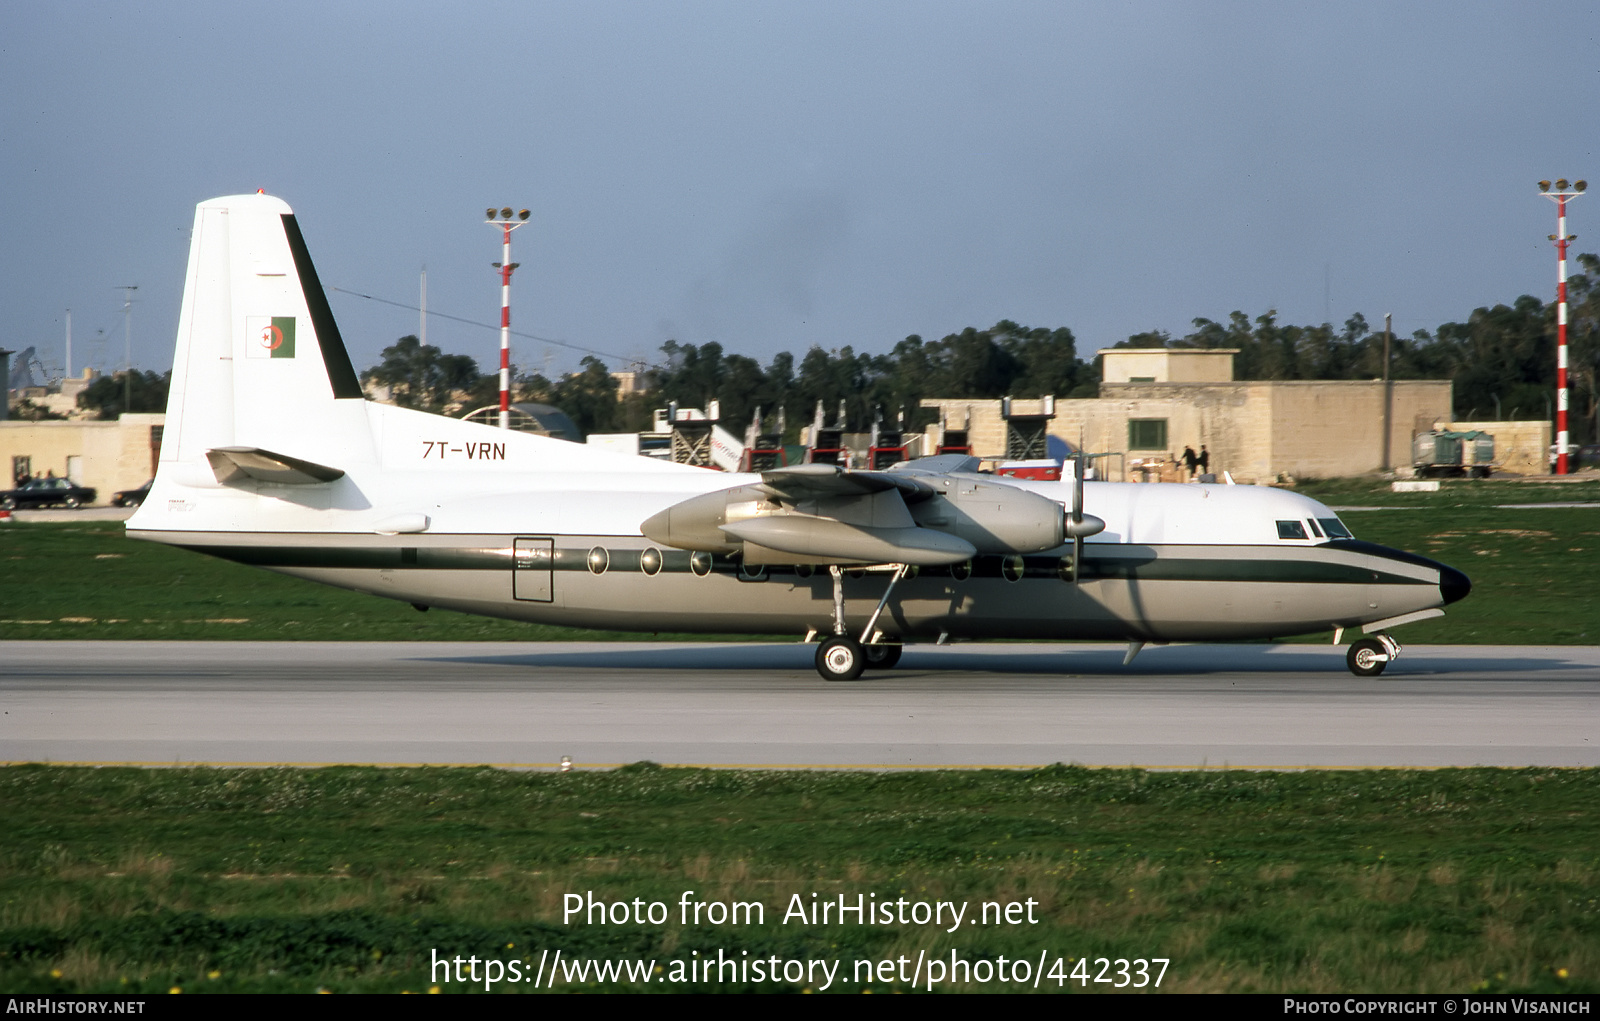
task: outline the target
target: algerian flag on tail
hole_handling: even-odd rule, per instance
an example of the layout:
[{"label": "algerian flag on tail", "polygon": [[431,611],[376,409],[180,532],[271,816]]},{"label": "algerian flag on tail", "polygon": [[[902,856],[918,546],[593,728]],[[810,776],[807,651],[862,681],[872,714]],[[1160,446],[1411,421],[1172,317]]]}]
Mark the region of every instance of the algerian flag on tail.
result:
[{"label": "algerian flag on tail", "polygon": [[253,358],[295,358],[295,317],[281,317],[247,316],[246,320],[247,332],[247,355]]}]

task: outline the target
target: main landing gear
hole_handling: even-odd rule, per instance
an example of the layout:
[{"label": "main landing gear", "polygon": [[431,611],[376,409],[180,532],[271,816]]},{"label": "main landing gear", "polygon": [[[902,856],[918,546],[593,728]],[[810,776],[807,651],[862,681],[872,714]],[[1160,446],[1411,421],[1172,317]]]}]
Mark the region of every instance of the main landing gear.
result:
[{"label": "main landing gear", "polygon": [[1351,645],[1347,654],[1347,666],[1354,675],[1362,677],[1370,677],[1380,675],[1388,664],[1399,657],[1401,650],[1400,644],[1386,633],[1380,632],[1372,637],[1361,639]]},{"label": "main landing gear", "polygon": [[828,681],[848,681],[857,679],[866,668],[885,669],[893,667],[900,659],[903,649],[902,644],[883,642],[883,634],[874,630],[895,585],[910,573],[908,565],[897,565],[877,606],[858,640],[848,633],[844,619],[843,572],[839,565],[829,567],[833,583],[834,611],[833,633],[821,642],[815,655],[815,665],[820,675]]}]

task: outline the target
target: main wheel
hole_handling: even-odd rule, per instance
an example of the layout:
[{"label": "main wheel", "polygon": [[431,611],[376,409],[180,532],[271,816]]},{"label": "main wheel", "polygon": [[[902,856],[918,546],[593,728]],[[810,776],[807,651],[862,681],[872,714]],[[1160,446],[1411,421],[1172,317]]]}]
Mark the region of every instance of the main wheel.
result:
[{"label": "main wheel", "polygon": [[835,635],[826,639],[820,644],[815,657],[816,668],[823,678],[830,681],[848,681],[857,679],[865,668],[867,661],[865,650],[855,639],[845,635]]},{"label": "main wheel", "polygon": [[1388,662],[1388,651],[1380,641],[1369,638],[1357,641],[1350,646],[1347,655],[1347,666],[1354,675],[1364,677],[1377,676],[1383,672]]},{"label": "main wheel", "polygon": [[865,645],[866,667],[873,669],[889,669],[898,664],[903,651],[903,644],[886,644]]}]

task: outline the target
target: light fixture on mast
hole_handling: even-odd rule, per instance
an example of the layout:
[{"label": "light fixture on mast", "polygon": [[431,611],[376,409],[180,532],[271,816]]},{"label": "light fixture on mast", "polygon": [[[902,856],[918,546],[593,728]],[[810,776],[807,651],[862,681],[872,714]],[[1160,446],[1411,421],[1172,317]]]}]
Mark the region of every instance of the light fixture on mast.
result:
[{"label": "light fixture on mast", "polygon": [[1570,183],[1564,178],[1558,178],[1554,183],[1555,191],[1551,192],[1551,181],[1541,179],[1539,186],[1541,194],[1555,202],[1558,208],[1557,233],[1547,236],[1556,246],[1558,253],[1557,336],[1556,475],[1569,474],[1568,387],[1567,310],[1567,276],[1566,265],[1568,244],[1577,237],[1566,233],[1566,202],[1587,190],[1587,181],[1580,180]]},{"label": "light fixture on mast", "polygon": [[528,220],[530,213],[525,207],[513,216],[513,210],[508,206],[497,210],[491,207],[486,210],[486,223],[501,230],[503,250],[502,261],[491,264],[500,271],[502,296],[501,335],[499,379],[500,385],[499,428],[509,429],[509,394],[510,372],[509,352],[510,302],[510,284],[512,272],[520,265],[510,260],[510,233]]}]

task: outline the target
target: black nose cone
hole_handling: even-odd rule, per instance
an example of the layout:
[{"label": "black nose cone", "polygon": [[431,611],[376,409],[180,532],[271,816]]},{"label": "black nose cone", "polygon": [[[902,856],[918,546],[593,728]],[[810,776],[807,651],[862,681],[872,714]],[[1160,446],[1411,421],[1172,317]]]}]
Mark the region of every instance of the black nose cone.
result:
[{"label": "black nose cone", "polygon": [[1472,586],[1470,580],[1462,572],[1444,565],[1439,565],[1440,577],[1439,585],[1442,598],[1447,605],[1458,601],[1466,597],[1470,592]]}]

